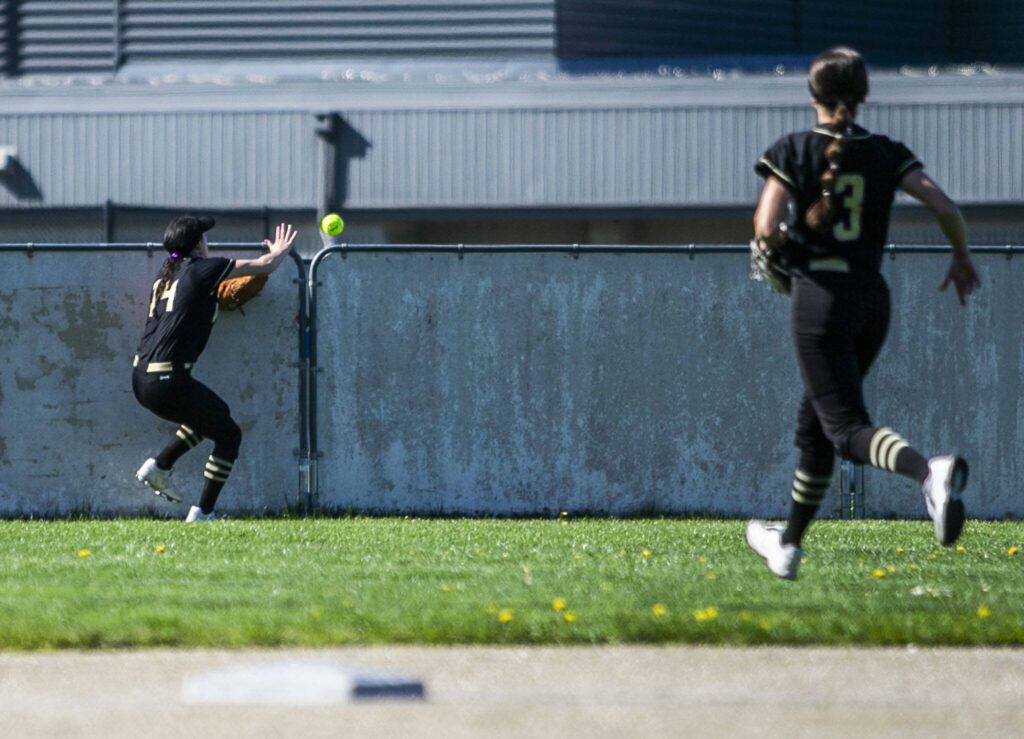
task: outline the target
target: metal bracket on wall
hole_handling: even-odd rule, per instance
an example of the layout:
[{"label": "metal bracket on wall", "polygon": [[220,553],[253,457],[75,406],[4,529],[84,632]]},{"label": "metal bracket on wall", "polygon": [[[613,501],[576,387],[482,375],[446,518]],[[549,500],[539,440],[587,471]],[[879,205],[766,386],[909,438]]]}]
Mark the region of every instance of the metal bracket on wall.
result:
[{"label": "metal bracket on wall", "polygon": [[842,460],[840,464],[839,477],[839,494],[838,509],[839,517],[843,519],[859,519],[864,517],[864,466],[847,460]]}]

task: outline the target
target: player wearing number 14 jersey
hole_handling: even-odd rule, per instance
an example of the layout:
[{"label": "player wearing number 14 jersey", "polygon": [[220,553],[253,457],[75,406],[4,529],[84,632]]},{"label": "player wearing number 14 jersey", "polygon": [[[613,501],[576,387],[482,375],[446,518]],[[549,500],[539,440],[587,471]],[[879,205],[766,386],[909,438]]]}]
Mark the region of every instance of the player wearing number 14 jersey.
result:
[{"label": "player wearing number 14 jersey", "polygon": [[297,233],[285,223],[277,226],[275,242],[264,241],[270,252],[250,260],[210,257],[204,233],[214,226],[213,218],[186,216],[174,219],[165,230],[164,247],[169,254],[152,286],[145,329],[133,363],[133,391],[140,404],[155,414],[178,425],[174,438],[159,454],[146,460],[135,475],[165,499],[179,503],[181,498],[171,485],[171,469],[176,461],[205,438],[213,439],[215,445],[204,469],[204,484],[198,503],[190,509],[186,521],[212,520],[213,508],[237,458],[242,434],[225,401],[192,376],[192,369],[205,348],[217,316],[217,285],[227,278],[266,274],[275,270],[290,249]]},{"label": "player wearing number 14 jersey", "polygon": [[784,528],[753,521],[747,527],[747,541],[777,576],[795,580],[802,552],[801,540],[830,486],[835,455],[906,476],[921,485],[937,539],[947,546],[957,539],[965,519],[960,495],[967,481],[967,462],[952,455],[925,459],[894,430],[873,424],[865,406],[861,382],[884,343],[890,316],[890,293],[879,271],[894,194],[901,189],[929,207],[953,248],[952,261],[942,288],[953,283],[961,303],[980,284],[968,254],[964,223],[956,206],[923,171],[923,166],[905,145],[869,132],[854,122],[858,107],[868,95],[868,77],[863,59],[852,49],[836,48],[822,54],[811,65],[809,85],[818,124],[813,130],[787,135],[770,147],[754,168],[766,180],[754,216],[755,238],[769,251],[784,243],[790,254],[791,328],[804,388],[795,437],[800,459],[792,482],[790,516]]}]

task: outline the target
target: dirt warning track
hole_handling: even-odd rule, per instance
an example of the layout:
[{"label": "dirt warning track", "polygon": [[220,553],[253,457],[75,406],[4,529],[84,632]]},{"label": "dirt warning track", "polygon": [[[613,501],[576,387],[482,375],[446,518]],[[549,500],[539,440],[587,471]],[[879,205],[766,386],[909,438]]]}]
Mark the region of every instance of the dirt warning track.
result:
[{"label": "dirt warning track", "polygon": [[[222,736],[271,737],[402,736],[407,737],[660,736],[755,734],[759,736],[911,736],[1014,735],[1024,723],[1024,649],[917,649],[618,647],[368,647],[319,650],[170,650],[0,654],[0,723],[5,737],[215,737]],[[266,700],[273,680],[326,674],[325,668],[417,677],[424,687],[424,698],[359,699],[281,685],[280,702]],[[201,696],[210,676],[245,676],[248,670],[264,682],[261,692]]]}]

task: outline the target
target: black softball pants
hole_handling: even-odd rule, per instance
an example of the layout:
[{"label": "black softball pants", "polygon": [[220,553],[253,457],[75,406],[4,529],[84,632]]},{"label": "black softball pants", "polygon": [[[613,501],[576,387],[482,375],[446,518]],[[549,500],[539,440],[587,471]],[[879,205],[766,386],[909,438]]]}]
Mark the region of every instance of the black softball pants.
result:
[{"label": "black softball pants", "polygon": [[867,463],[864,440],[874,430],[863,397],[863,380],[883,345],[890,321],[890,294],[883,277],[877,271],[855,270],[850,272],[809,272],[795,276],[792,283],[791,330],[805,389],[799,412],[795,444],[801,452],[801,468],[814,474],[826,475],[831,473],[836,452],[845,459]]},{"label": "black softball pants", "polygon": [[232,418],[229,405],[212,390],[192,377],[190,373],[178,370],[168,374],[148,373],[137,369],[133,372],[132,385],[135,396],[141,405],[163,419],[190,427],[200,437],[212,439],[215,445],[213,455],[225,461],[232,462],[237,459],[242,436],[241,429]]}]

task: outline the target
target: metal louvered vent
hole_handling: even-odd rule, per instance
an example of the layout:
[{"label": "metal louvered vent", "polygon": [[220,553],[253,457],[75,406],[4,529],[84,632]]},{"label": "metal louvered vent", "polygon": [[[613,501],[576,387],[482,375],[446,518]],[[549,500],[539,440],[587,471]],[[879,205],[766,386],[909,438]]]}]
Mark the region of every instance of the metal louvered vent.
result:
[{"label": "metal louvered vent", "polygon": [[1004,44],[995,49],[985,38],[995,35],[994,27],[1009,19],[1011,29],[1003,37],[1018,39],[1024,14],[1018,0],[990,0],[984,12],[975,12],[972,4],[941,3],[930,0],[863,0],[857,3],[832,3],[803,0],[734,0],[725,4],[693,0],[556,0],[559,57],[563,59],[591,59],[628,57],[695,58],[720,54],[731,58],[787,55],[810,56],[837,44],[851,45],[863,52],[870,62],[878,65],[935,64],[983,59],[988,55],[1024,57],[1019,45]]},{"label": "metal louvered vent", "polygon": [[13,46],[9,35],[12,29],[13,24],[9,20],[13,7],[11,0],[2,0],[0,3],[0,78],[14,75],[16,70],[13,55]]},{"label": "metal louvered vent", "polygon": [[712,53],[763,53],[767,51],[791,51],[794,43],[794,0],[734,0],[728,4],[680,0],[557,0],[558,52],[561,58],[666,57],[690,57]]},{"label": "metal louvered vent", "polygon": [[7,36],[9,41],[13,35],[17,38],[18,58],[13,65],[18,75],[111,73],[113,66],[114,42],[114,3],[109,0],[23,0],[12,4],[13,10],[7,13],[8,24],[15,23],[15,28]]},{"label": "metal louvered vent", "polygon": [[127,62],[157,62],[190,59],[312,59],[361,57],[550,56],[554,50],[554,0],[460,0],[444,2],[418,2],[411,0],[298,0],[289,3],[277,0],[122,0],[123,59]]}]

